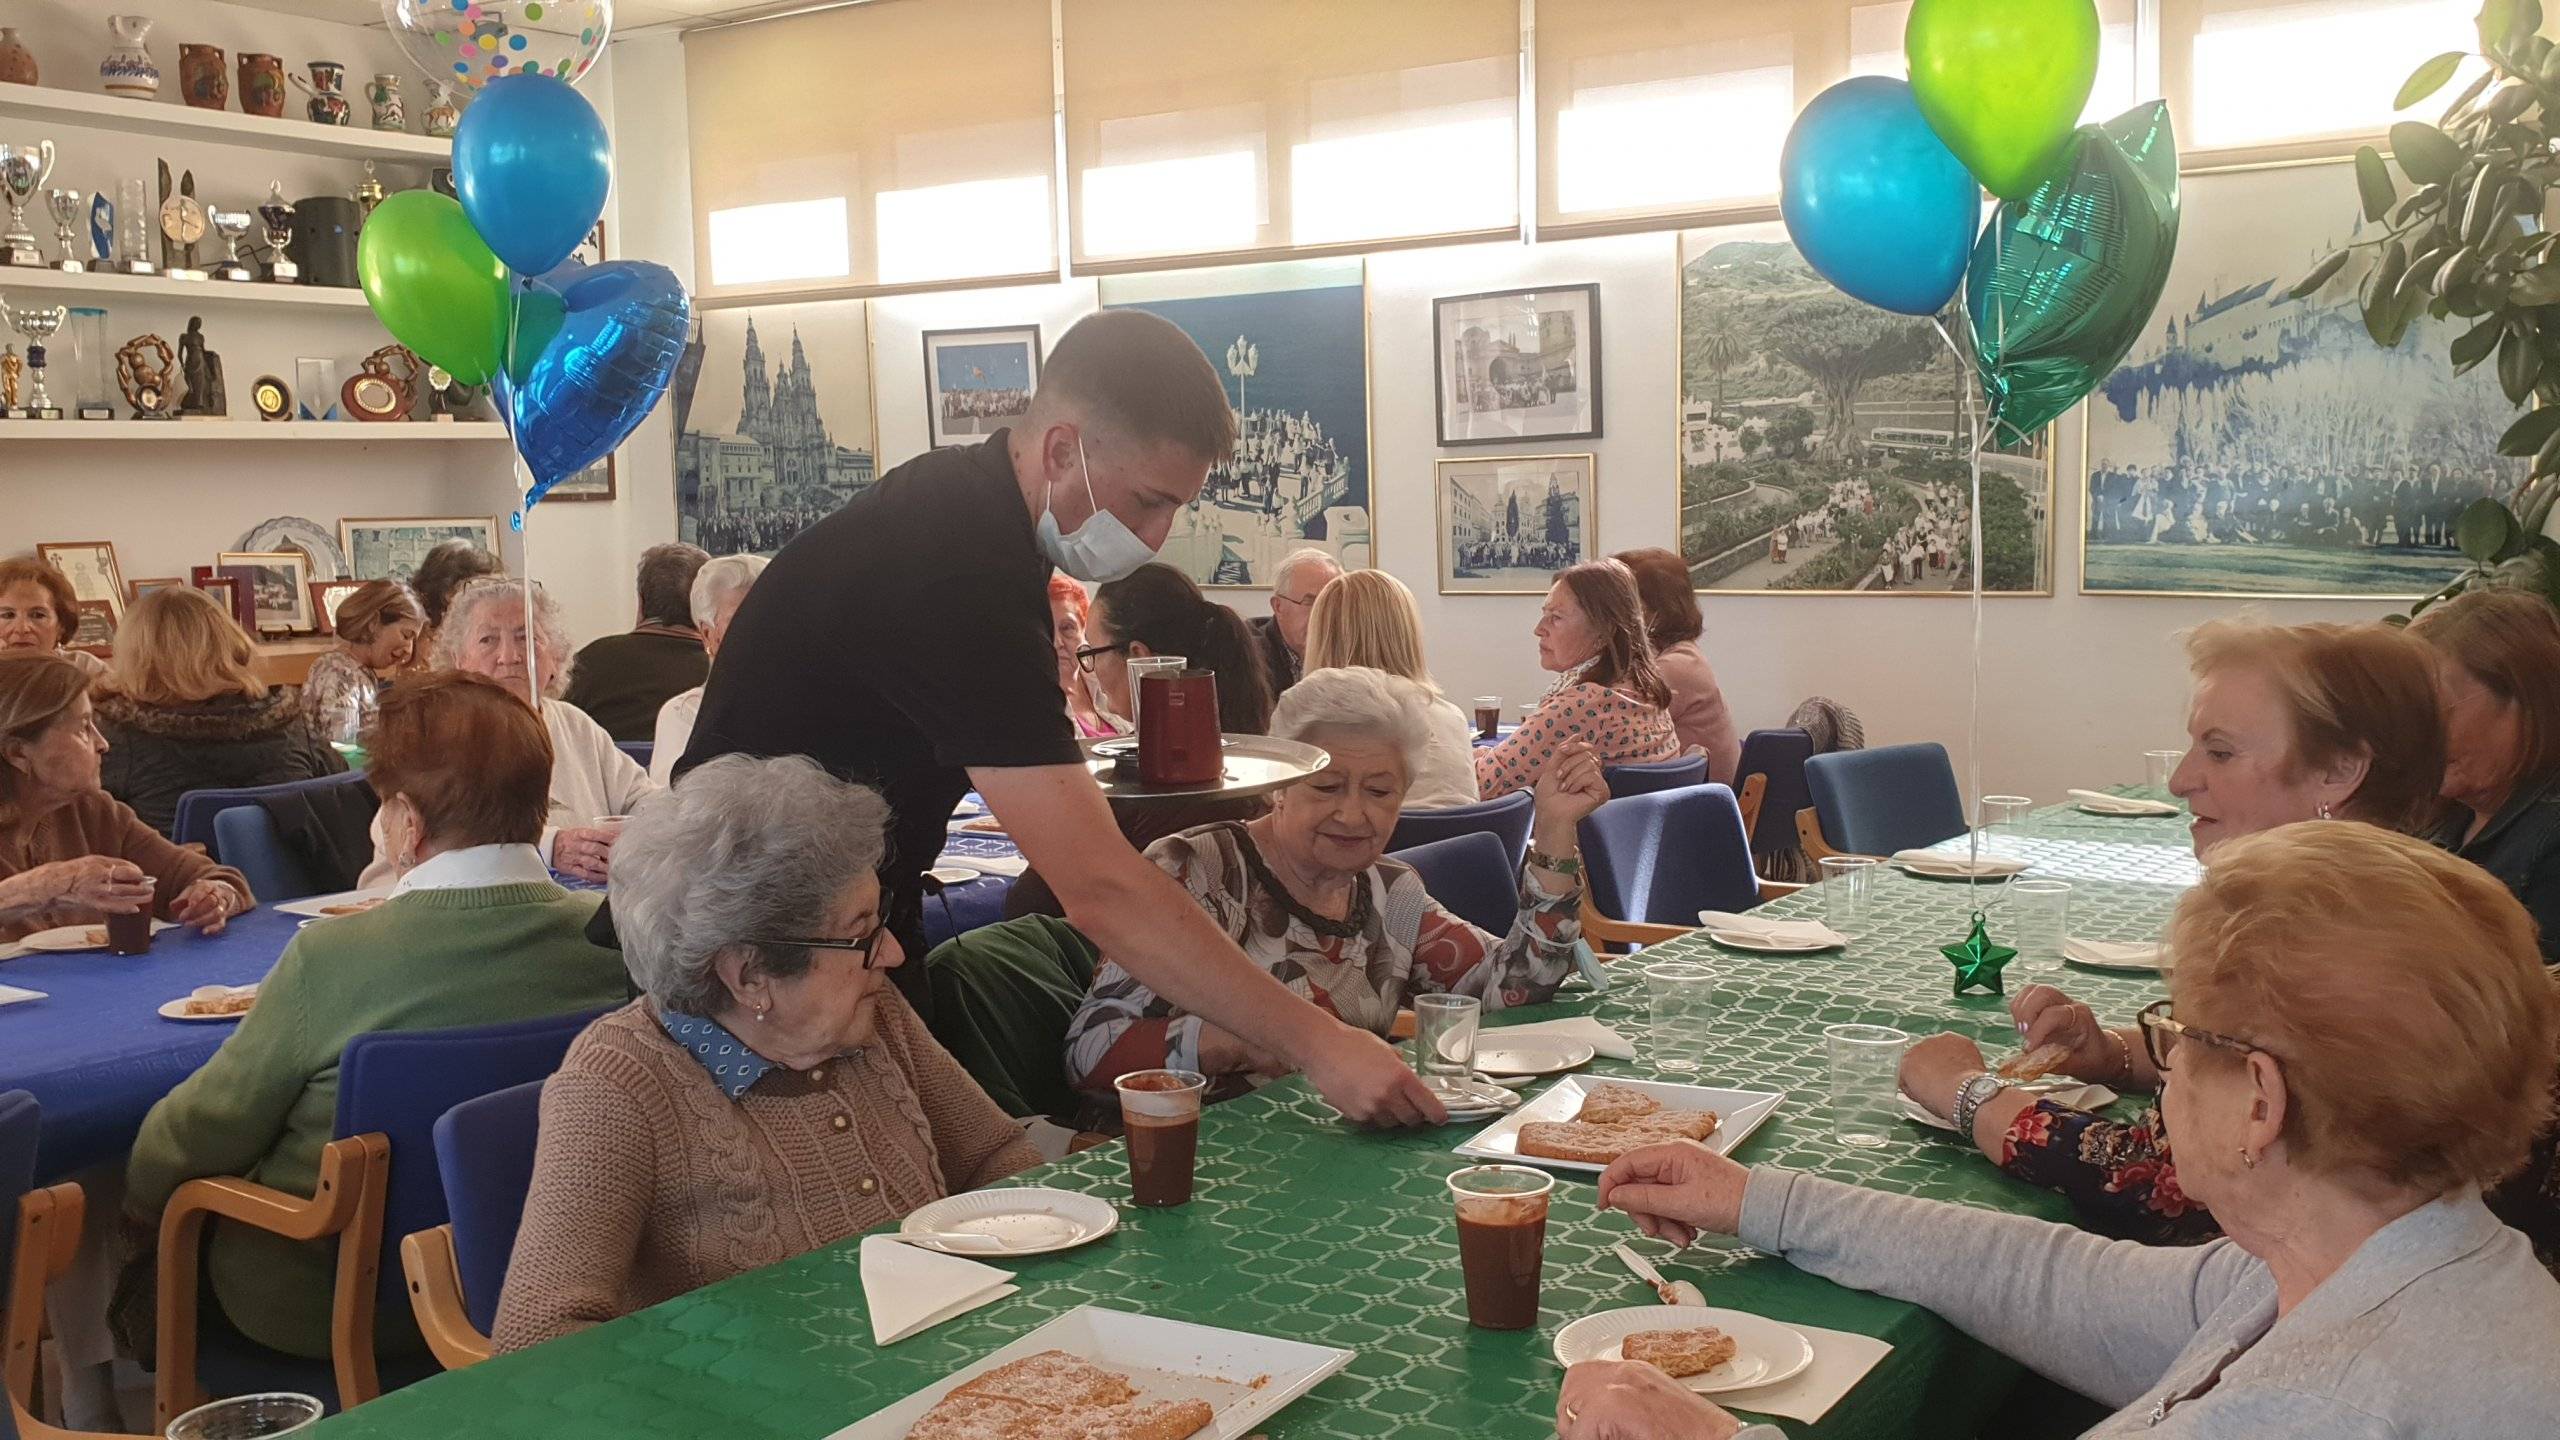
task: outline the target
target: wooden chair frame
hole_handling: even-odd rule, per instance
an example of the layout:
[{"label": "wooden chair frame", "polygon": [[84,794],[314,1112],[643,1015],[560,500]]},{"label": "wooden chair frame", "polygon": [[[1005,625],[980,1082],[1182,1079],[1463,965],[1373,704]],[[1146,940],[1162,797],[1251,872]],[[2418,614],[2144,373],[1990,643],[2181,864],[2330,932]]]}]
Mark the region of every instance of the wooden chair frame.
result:
[{"label": "wooden chair frame", "polygon": [[[1622,945],[1637,946],[1660,944],[1695,933],[1699,927],[1624,921],[1605,916],[1597,910],[1586,884],[1581,901],[1579,918],[1584,938],[1593,945],[1595,955],[1612,959],[1612,952],[1605,947]],[[1795,883],[1757,879],[1759,899],[1764,903],[1793,894],[1806,887]]]},{"label": "wooden chair frame", "polygon": [[447,1370],[460,1370],[490,1358],[493,1351],[492,1339],[478,1330],[469,1317],[455,1250],[451,1223],[406,1235],[400,1243],[401,1259],[413,1313],[432,1354]]},{"label": "wooden chair frame", "polygon": [[1824,858],[1839,857],[1851,854],[1830,844],[1823,832],[1817,810],[1811,806],[1797,811],[1796,825],[1800,846],[1810,862],[1817,864]]},{"label": "wooden chair frame", "polygon": [[173,1418],[206,1401],[197,1379],[201,1254],[206,1222],[217,1217],[301,1242],[337,1237],[338,1247],[331,1316],[331,1356],[342,1411],[375,1398],[381,1393],[375,1354],[377,1293],[390,1144],[382,1133],[370,1133],[330,1142],[322,1151],[315,1194],[304,1198],[232,1177],[199,1178],[179,1186],[161,1220],[158,1261],[156,1426],[164,1431]]},{"label": "wooden chair frame", "polygon": [[19,1201],[15,1255],[7,1286],[0,1294],[6,1303],[5,1328],[0,1328],[0,1386],[20,1440],[114,1440],[108,1433],[65,1430],[37,1419],[35,1389],[48,1285],[68,1271],[74,1260],[84,1224],[85,1196],[79,1184],[65,1183],[25,1194]]},{"label": "wooden chair frame", "polygon": [[1768,776],[1764,771],[1745,777],[1736,794],[1736,800],[1746,837],[1756,836],[1756,829],[1768,785]]}]

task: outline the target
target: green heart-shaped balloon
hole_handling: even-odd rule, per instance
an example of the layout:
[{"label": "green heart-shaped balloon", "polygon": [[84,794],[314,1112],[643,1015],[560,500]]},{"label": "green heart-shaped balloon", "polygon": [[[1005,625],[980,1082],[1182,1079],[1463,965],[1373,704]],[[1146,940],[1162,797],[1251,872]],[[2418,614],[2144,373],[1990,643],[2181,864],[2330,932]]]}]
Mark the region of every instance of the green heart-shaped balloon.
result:
[{"label": "green heart-shaped balloon", "polygon": [[485,384],[502,368],[511,304],[507,270],[473,228],[457,200],[429,189],[393,193],[373,210],[360,234],[358,260],[360,285],[375,314],[402,344],[467,385]]},{"label": "green heart-shaped balloon", "polygon": [[1907,21],[1905,41],[1910,80],[1920,109],[1944,143],[1990,191],[2008,201],[2026,198],[2061,159],[2091,93],[2099,59],[2100,23],[2095,0],[1917,0]]}]

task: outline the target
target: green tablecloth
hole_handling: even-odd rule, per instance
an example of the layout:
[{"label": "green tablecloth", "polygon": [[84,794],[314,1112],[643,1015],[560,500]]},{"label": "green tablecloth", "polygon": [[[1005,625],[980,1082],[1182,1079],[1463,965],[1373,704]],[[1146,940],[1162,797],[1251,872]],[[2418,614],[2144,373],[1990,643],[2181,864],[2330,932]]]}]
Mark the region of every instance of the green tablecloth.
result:
[{"label": "green tablecloth", "polygon": [[[855,1244],[843,1244],[685,1296],[623,1320],[400,1391],[321,1426],[328,1437],[473,1435],[478,1440],[576,1440],[671,1435],[817,1440],[1076,1307],[1087,1303],[1355,1349],[1359,1358],[1264,1427],[1272,1437],[1545,1438],[1561,1373],[1550,1350],[1555,1330],[1585,1313],[1654,1301],[1608,1252],[1633,1233],[1621,1216],[1596,1216],[1587,1177],[1559,1185],[1549,1227],[1542,1324],[1530,1332],[1484,1333],[1466,1325],[1445,1174],[1465,1162],[1449,1153],[1475,1126],[1392,1136],[1354,1132],[1294,1079],[1210,1111],[1202,1125],[1199,1198],[1178,1211],[1128,1208],[1125,1156],[1118,1145],[1076,1156],[1024,1179],[1101,1195],[1123,1206],[1121,1230],[1091,1247],[1014,1264],[1023,1292],[882,1350],[871,1343]],[[1831,1140],[1822,1027],[1840,1021],[1877,1021],[1915,1031],[1964,1028],[1996,1051],[2012,1032],[1997,998],[1955,1000],[1937,946],[1961,937],[1967,913],[1965,885],[1879,876],[1875,930],[1845,955],[1775,958],[1737,955],[1694,937],[1648,953],[1709,958],[1728,978],[1731,997],[1699,1076],[1668,1077],[1788,1091],[1789,1099],[1736,1155],[1882,1188],[2059,1219],[2063,1202],[1999,1174],[1953,1136],[1912,1126],[1906,1144],[1854,1151]],[[1637,1241],[1674,1278],[1696,1279],[1713,1304],[1885,1338],[1895,1350],[1817,1425],[1785,1424],[1791,1434],[1837,1437],[1972,1437],[2018,1379],[2019,1369],[1917,1307],[1846,1290],[1728,1242],[1707,1242],[1673,1262],[1660,1245]],[[2107,939],[2156,935],[2182,880],[2183,834],[2161,824],[2047,814],[2026,829],[2039,868],[2075,882],[2075,932]],[[1637,1063],[1596,1062],[1594,1074],[1653,1076],[1639,974],[1620,964],[1614,991],[1503,1016],[1507,1021],[1589,1012],[1638,1041]],[[2111,1014],[2158,995],[2156,981],[2073,972],[2069,986]],[[1776,913],[1819,913],[1818,895],[1782,901]]]}]

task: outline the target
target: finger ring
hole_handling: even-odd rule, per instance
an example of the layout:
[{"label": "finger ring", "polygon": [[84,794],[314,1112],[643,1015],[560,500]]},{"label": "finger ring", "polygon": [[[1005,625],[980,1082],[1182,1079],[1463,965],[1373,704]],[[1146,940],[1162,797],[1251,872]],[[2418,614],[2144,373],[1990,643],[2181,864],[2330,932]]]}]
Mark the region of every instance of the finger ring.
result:
[{"label": "finger ring", "polygon": [[1562,1408],[1563,1419],[1569,1424],[1574,1423],[1578,1420],[1578,1412],[1575,1407],[1567,1405]]}]

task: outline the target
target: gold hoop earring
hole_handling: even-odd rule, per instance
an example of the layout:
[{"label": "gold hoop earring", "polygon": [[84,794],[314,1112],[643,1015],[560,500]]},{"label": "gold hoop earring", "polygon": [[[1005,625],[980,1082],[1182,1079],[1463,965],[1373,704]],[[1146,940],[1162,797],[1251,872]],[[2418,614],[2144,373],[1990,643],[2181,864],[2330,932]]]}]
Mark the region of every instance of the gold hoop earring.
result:
[{"label": "gold hoop earring", "polygon": [[2257,1156],[2246,1147],[2240,1147],[2238,1152],[2245,1168],[2254,1170],[2259,1162]]}]

